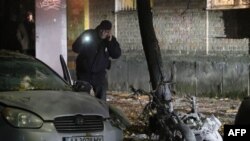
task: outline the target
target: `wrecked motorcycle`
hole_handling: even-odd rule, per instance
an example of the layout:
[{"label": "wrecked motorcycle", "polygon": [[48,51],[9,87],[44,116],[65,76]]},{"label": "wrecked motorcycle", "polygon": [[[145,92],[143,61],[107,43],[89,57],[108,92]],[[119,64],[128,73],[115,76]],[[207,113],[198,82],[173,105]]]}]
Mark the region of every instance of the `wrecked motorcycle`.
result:
[{"label": "wrecked motorcycle", "polygon": [[223,141],[222,137],[221,136],[218,131],[221,125],[221,122],[213,115],[207,117],[201,113],[198,112],[198,109],[195,96],[187,96],[186,98],[191,105],[191,111],[187,113],[183,113],[179,115],[179,116],[183,122],[187,125],[188,125],[195,135],[196,139],[196,141]]},{"label": "wrecked motorcycle", "polygon": [[144,95],[148,96],[149,100],[148,102],[143,109],[142,113],[139,117],[142,122],[143,122],[145,130],[145,132],[150,140],[168,141],[194,141],[196,140],[194,134],[190,128],[190,127],[185,124],[174,111],[173,108],[171,97],[171,92],[169,88],[171,84],[171,82],[161,82],[157,88],[156,90],[148,92],[141,89],[136,89],[132,86],[130,86],[131,90],[134,93],[130,96],[134,97],[142,95]]}]

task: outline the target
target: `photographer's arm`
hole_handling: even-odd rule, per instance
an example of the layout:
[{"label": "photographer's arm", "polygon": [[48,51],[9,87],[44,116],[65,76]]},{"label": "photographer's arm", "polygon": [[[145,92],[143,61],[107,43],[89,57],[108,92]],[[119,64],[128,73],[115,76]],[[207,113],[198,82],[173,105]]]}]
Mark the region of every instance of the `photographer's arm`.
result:
[{"label": "photographer's arm", "polygon": [[81,40],[81,36],[80,36],[73,42],[72,46],[72,50],[76,53],[80,53],[81,44],[80,40],[81,42],[80,38]]}]

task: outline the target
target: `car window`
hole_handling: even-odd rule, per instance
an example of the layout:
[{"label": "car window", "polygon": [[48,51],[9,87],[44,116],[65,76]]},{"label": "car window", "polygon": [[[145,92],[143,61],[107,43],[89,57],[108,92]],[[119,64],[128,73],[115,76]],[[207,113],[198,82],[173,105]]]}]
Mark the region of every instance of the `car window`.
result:
[{"label": "car window", "polygon": [[70,86],[65,83],[62,79],[46,66],[40,62],[36,60],[28,58],[10,58],[4,57],[6,58],[0,58],[0,91],[13,91],[34,90],[70,90]]}]

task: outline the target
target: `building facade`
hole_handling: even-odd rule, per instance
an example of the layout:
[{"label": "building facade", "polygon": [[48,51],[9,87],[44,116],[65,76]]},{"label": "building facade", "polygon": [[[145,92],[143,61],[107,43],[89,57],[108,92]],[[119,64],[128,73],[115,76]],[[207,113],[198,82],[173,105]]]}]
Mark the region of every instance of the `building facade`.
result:
[{"label": "building facade", "polygon": [[[250,13],[249,9],[222,10],[206,10],[206,1],[200,0],[187,1],[179,0],[154,0],[151,5],[152,9],[154,27],[161,50],[165,74],[170,77],[170,73],[174,73],[175,77],[177,91],[181,94],[212,95],[223,96],[232,96],[247,95],[249,90],[249,38],[250,30],[249,26],[250,20]],[[121,45],[123,55],[120,59],[112,61],[112,67],[108,74],[109,84],[110,90],[121,91],[129,91],[128,86],[133,85],[143,88],[150,89],[149,75],[141,41],[135,0],[92,0],[87,3],[88,10],[87,14],[88,20],[85,19],[89,28],[95,28],[101,20],[106,19],[111,20],[114,25],[114,34]],[[74,74],[74,63],[75,55],[71,50],[71,45],[69,41],[68,45],[69,59],[69,64],[72,74]]]}]

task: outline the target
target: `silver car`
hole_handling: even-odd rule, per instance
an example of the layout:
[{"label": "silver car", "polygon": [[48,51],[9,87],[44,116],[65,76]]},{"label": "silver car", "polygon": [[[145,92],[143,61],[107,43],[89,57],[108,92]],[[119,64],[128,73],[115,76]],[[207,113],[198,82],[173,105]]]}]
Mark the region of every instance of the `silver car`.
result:
[{"label": "silver car", "polygon": [[102,101],[97,99],[89,94],[84,92],[74,92],[78,90],[81,91],[81,88],[85,87],[84,85],[75,87],[68,83],[50,68],[47,65],[36,59],[25,55],[1,50],[0,53],[0,140],[3,141],[123,141],[123,132],[121,128],[119,119],[110,116],[110,109],[109,105]]}]

